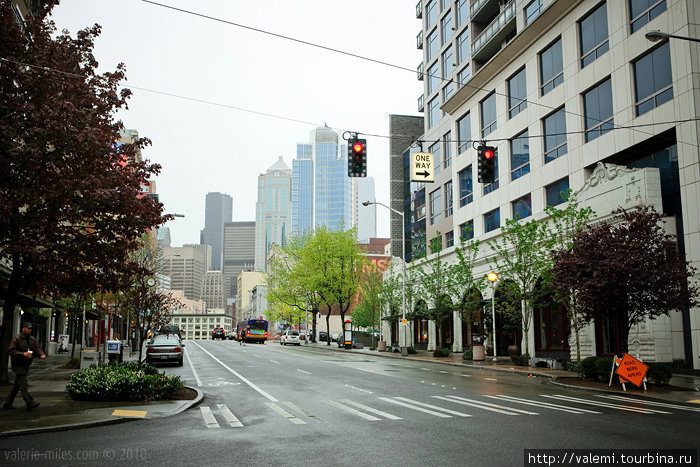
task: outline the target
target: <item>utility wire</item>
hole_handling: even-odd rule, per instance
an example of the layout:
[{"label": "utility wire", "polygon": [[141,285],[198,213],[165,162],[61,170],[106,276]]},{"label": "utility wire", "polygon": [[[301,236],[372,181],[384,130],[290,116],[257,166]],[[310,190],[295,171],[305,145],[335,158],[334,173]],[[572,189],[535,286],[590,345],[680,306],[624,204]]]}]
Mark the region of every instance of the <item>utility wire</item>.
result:
[{"label": "utility wire", "polygon": [[[393,64],[388,62],[349,52],[277,33],[212,16],[164,4],[151,0],[141,0],[142,2],[168,9],[233,26],[301,44],[325,50],[401,70],[417,73],[416,69]],[[467,87],[475,90],[488,92],[492,90],[467,83],[461,83],[453,78],[443,78],[439,76],[429,74],[426,72],[419,73],[430,78],[435,78],[441,81],[454,83],[459,87]],[[549,110],[555,110],[558,108],[537,102],[530,101],[525,98],[519,100],[519,103],[526,103],[539,106]],[[676,139],[668,138],[664,138],[679,144],[686,144],[691,146],[700,148],[699,144],[685,143]],[[564,113],[585,119],[587,117],[568,110],[564,106]],[[651,136],[659,136],[655,134],[629,127],[632,131],[636,131]],[[493,90],[494,94],[508,98],[508,95]],[[599,123],[605,122],[588,116],[589,120],[597,121]],[[615,125],[612,129],[618,129]]]}]

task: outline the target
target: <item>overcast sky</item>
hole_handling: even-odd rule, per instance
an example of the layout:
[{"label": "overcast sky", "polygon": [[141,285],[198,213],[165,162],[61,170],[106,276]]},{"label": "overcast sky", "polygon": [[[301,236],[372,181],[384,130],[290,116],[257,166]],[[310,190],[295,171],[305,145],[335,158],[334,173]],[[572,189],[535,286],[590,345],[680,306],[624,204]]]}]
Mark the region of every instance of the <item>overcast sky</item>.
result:
[{"label": "overcast sky", "polygon": [[[258,175],[265,172],[281,155],[291,168],[297,142],[308,142],[310,130],[325,123],[334,128],[384,136],[389,134],[389,114],[417,115],[417,98],[423,90],[414,72],[397,69],[286,40],[137,0],[62,0],[52,15],[58,28],[74,32],[97,22],[103,29],[94,51],[102,72],[113,70],[120,61],[126,63],[127,85],[133,91],[128,110],[118,113],[123,123],[154,142],[144,153],[144,157],[164,166],[155,183],[166,212],[186,215],[169,223],[173,246],[199,242],[199,232],[204,226],[205,194],[218,191],[230,194],[234,199],[233,220],[255,220]],[[405,67],[414,70],[422,58],[415,45],[421,22],[415,16],[415,0],[267,0],[263,2],[255,0],[155,0],[163,4]],[[389,138],[368,136],[368,175],[375,177],[377,201],[389,204]],[[378,236],[389,237],[389,211],[378,207]],[[306,122],[302,123],[231,109],[235,107]]]}]

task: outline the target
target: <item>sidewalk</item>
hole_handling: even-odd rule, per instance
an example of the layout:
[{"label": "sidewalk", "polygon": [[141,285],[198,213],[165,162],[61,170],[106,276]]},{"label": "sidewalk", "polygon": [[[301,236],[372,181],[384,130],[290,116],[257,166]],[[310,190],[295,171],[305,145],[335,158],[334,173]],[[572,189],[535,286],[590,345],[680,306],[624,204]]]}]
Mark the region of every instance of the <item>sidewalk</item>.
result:
[{"label": "sidewalk", "polygon": [[[37,409],[27,410],[20,394],[16,397],[13,410],[0,409],[0,437],[65,430],[118,423],[138,419],[151,419],[165,417],[180,413],[198,404],[202,399],[203,393],[197,389],[198,396],[195,400],[142,402],[104,402],[76,401],[71,399],[65,388],[71,374],[77,370],[59,368],[69,360],[70,354],[48,356],[45,360],[36,359],[32,364],[29,375],[29,390],[35,400],[41,404]],[[4,400],[12,389],[12,385],[0,385],[0,397]],[[129,349],[125,349],[125,360],[138,360],[138,353],[130,354]],[[10,379],[14,381],[14,375],[10,369]]]},{"label": "sidewalk", "polygon": [[[0,410],[0,437],[74,429],[84,427],[104,425],[145,418],[150,419],[165,417],[180,413],[200,403],[204,394],[195,388],[199,394],[195,400],[121,403],[77,401],[71,399],[65,389],[69,377],[75,370],[60,369],[68,360],[70,355],[58,355],[35,361],[29,371],[30,392],[42,406],[27,412],[20,394],[14,402],[15,410]],[[459,353],[443,358],[433,358],[432,352],[422,351],[403,357],[397,353],[371,351],[367,348],[348,350],[338,348],[336,344],[315,343],[301,345],[325,351],[354,353],[406,360],[433,362],[476,370],[501,372],[544,378],[556,385],[558,379],[577,376],[571,372],[541,368],[517,367],[507,358],[499,358],[498,363],[488,359],[483,362],[465,362]],[[700,405],[700,392],[690,391],[660,391],[650,390],[645,393],[636,390],[629,395],[646,397],[673,403],[686,403],[691,400],[697,400]],[[700,387],[700,376],[673,375],[672,384],[692,389]],[[11,385],[0,385],[0,396],[4,400],[11,389]],[[137,360],[138,353],[130,354],[129,350],[125,348],[125,360]],[[587,389],[566,385],[576,389]],[[10,371],[12,380],[15,375]]]}]

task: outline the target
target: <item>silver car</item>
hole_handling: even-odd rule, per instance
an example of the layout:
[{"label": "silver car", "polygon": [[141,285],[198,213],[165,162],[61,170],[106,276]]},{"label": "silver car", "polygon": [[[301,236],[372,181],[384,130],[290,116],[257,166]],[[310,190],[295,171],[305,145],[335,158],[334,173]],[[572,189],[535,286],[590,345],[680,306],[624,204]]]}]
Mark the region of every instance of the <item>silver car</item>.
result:
[{"label": "silver car", "polygon": [[284,331],[280,339],[280,344],[283,345],[291,344],[296,345],[301,345],[300,335],[298,330],[288,330]]},{"label": "silver car", "polygon": [[179,366],[183,366],[183,349],[184,345],[178,336],[172,334],[168,335],[162,334],[154,337],[146,345],[146,362],[150,364],[157,363],[176,362]]}]

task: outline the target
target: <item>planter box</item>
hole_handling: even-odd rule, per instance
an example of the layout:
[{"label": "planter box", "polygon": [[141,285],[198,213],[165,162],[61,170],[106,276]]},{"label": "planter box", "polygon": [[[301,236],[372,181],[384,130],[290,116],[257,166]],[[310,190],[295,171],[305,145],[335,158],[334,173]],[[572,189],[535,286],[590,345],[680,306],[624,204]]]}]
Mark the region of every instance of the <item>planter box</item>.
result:
[{"label": "planter box", "polygon": [[484,361],[485,359],[485,349],[483,345],[474,345],[472,348],[473,361]]}]

